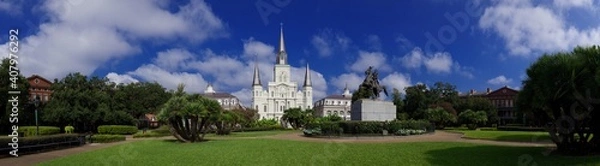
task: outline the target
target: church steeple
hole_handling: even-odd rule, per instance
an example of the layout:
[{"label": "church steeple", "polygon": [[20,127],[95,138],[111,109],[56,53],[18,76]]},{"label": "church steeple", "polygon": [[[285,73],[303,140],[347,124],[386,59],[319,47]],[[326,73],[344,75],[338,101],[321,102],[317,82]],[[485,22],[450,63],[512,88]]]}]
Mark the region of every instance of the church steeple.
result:
[{"label": "church steeple", "polygon": [[311,77],[309,76],[311,76],[310,73],[309,64],[307,63],[305,74],[304,87],[311,87],[312,85]]},{"label": "church steeple", "polygon": [[262,86],[260,79],[259,71],[258,69],[258,65],[259,64],[255,63],[254,71],[253,82],[253,86]]},{"label": "church steeple", "polygon": [[280,26],[280,34],[279,49],[277,55],[276,65],[277,64],[287,64],[287,54],[285,50],[285,47],[283,33],[283,27],[282,29],[283,23],[281,23]]}]

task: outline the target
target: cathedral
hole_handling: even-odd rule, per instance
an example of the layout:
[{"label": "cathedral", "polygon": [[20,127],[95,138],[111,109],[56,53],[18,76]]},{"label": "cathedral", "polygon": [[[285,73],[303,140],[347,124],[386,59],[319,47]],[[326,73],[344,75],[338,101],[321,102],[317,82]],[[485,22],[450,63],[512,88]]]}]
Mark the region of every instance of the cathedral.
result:
[{"label": "cathedral", "polygon": [[276,62],[273,71],[273,80],[268,83],[267,88],[269,89],[264,90],[260,78],[259,70],[257,65],[255,65],[254,70],[252,89],[252,107],[257,110],[260,117],[260,119],[274,119],[279,120],[283,115],[285,109],[292,108],[311,109],[313,105],[312,83],[310,73],[309,65],[307,63],[304,79],[304,84],[300,90],[297,83],[291,81],[291,67],[288,63],[288,56],[285,50],[283,31],[282,27],[280,30],[279,49],[276,56]]}]

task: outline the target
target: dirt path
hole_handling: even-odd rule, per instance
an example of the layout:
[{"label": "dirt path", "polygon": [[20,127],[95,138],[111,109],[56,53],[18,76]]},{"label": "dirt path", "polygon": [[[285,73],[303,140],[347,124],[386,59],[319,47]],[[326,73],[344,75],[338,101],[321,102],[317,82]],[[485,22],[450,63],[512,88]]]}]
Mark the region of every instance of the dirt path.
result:
[{"label": "dirt path", "polygon": [[[363,137],[325,138],[318,138],[304,137],[302,133],[290,133],[268,136],[250,137],[210,138],[211,139],[276,139],[302,141],[317,142],[333,142],[356,143],[379,143],[402,142],[462,142],[479,144],[505,146],[536,147],[555,147],[555,145],[551,143],[514,142],[507,142],[486,140],[468,139],[462,138],[462,134],[442,131],[436,131],[435,133],[422,135],[410,136]],[[27,166],[62,157],[75,154],[106,148],[118,145],[125,144],[141,140],[154,140],[175,139],[172,137],[150,138],[137,138],[135,139],[130,136],[124,141],[112,143],[96,144],[87,144],[79,147],[64,149],[41,153],[25,155],[18,157],[14,157],[0,158],[0,166]]]}]

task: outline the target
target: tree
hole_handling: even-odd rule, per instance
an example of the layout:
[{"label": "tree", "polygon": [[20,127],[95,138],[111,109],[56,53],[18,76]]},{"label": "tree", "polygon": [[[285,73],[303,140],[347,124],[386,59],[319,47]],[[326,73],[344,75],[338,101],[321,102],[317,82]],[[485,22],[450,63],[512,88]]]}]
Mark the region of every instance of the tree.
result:
[{"label": "tree", "polygon": [[487,122],[487,116],[485,111],[478,111],[476,112],[471,110],[468,110],[461,112],[458,117],[460,122],[463,124],[466,124],[469,129],[473,130],[477,129],[478,126]]},{"label": "tree", "polygon": [[437,103],[446,102],[451,104],[452,105],[456,105],[458,101],[459,95],[458,97],[458,92],[455,85],[445,82],[436,82],[430,91],[430,95],[429,95],[431,103]]},{"label": "tree", "polygon": [[284,121],[289,123],[292,127],[292,128],[296,130],[302,127],[311,121],[312,116],[312,112],[306,111],[301,110],[303,109],[297,108],[289,108],[291,109],[284,110],[284,116],[283,114],[282,118]]},{"label": "tree", "polygon": [[214,123],[217,128],[216,133],[218,135],[226,135],[230,134],[237,124],[239,124],[242,120],[242,115],[237,112],[227,110],[223,110],[221,113],[217,114],[216,118]]},{"label": "tree", "polygon": [[148,113],[154,113],[158,112],[161,106],[169,99],[170,95],[166,90],[166,89],[159,84],[155,82],[152,83],[148,82],[140,82],[136,83],[124,84],[115,85],[114,91],[111,95],[115,101],[115,105],[114,109],[121,110],[125,111],[133,117],[138,118]]},{"label": "tree", "polygon": [[456,115],[453,115],[449,113],[441,107],[436,107],[438,108],[430,108],[426,110],[425,111],[425,112],[427,119],[435,125],[437,129],[444,129],[447,124],[452,123],[456,123],[457,119]]},{"label": "tree", "polygon": [[405,102],[404,108],[404,112],[408,113],[410,117],[410,118],[417,119],[421,119],[425,118],[424,115],[424,110],[427,109],[428,104],[429,106],[430,101],[427,96],[428,92],[426,85],[422,84],[419,84],[405,88],[406,95],[405,97],[404,104]]},{"label": "tree", "polygon": [[109,86],[108,79],[95,77],[89,78],[79,73],[70,73],[63,79],[55,81],[51,88],[53,91],[52,98],[45,107],[41,117],[44,121],[60,127],[72,124],[79,132],[88,131],[95,131],[98,125],[131,125],[135,124],[134,118],[121,110],[114,110],[115,101],[111,98],[110,93],[112,87]]},{"label": "tree", "polygon": [[493,124],[497,123],[499,118],[498,117],[497,109],[490,100],[487,99],[482,97],[474,97],[470,96],[465,99],[459,101],[455,108],[456,108],[457,112],[460,113],[469,109],[472,110],[484,110],[486,113],[488,117],[488,122],[492,124]]},{"label": "tree", "polygon": [[526,72],[528,78],[523,81],[523,88],[517,99],[517,105],[520,110],[531,113],[536,114],[541,123],[545,123],[552,139],[556,144],[558,151],[567,154],[587,154],[596,152],[600,152],[600,117],[597,109],[600,108],[600,69],[600,46],[592,46],[590,47],[577,47],[571,52],[565,53],[545,54],[529,67]]},{"label": "tree", "polygon": [[351,102],[353,103],[358,100],[361,99],[369,98],[371,97],[370,93],[367,89],[361,88],[357,89],[359,90],[354,91],[352,97]]},{"label": "tree", "polygon": [[398,119],[402,120],[409,115],[407,113],[403,111],[404,107],[404,102],[401,95],[400,91],[394,87],[392,95],[392,100],[394,104],[396,107],[396,119]]},{"label": "tree", "polygon": [[158,117],[163,121],[167,121],[170,127],[172,134],[179,140],[183,142],[197,142],[203,140],[208,127],[211,123],[211,120],[215,119],[221,113],[222,109],[218,102],[213,100],[204,98],[198,95],[194,96],[188,95],[183,91],[185,85],[180,84],[177,91],[174,96],[169,99],[162,108]]},{"label": "tree", "polygon": [[[15,60],[11,65],[11,59],[4,58],[0,66],[0,95],[0,100],[3,102],[0,102],[0,107],[2,110],[0,113],[0,126],[12,126],[10,120],[12,111],[12,107],[8,101],[12,99],[14,95],[7,95],[9,91],[14,91],[12,90],[21,91],[17,98],[18,102],[18,116],[16,116],[20,125],[28,123],[28,119],[33,119],[23,115],[33,115],[32,111],[24,110],[27,106],[29,95],[28,90],[30,85],[29,84],[25,77],[24,77],[19,73],[16,78],[10,76],[11,67],[18,67]],[[7,133],[10,127],[3,127],[0,129],[0,133]],[[16,86],[14,89],[12,86],[13,80]]]}]

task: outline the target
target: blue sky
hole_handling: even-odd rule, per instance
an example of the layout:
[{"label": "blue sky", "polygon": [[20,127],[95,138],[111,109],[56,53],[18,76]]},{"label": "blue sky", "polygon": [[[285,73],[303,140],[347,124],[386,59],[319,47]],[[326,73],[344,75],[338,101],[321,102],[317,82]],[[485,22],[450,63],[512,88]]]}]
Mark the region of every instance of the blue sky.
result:
[{"label": "blue sky", "polygon": [[6,32],[0,35],[1,52],[6,51],[9,29],[19,28],[21,73],[27,76],[35,74],[51,79],[64,77],[67,73],[78,72],[88,75],[106,77],[115,82],[124,83],[143,81],[155,81],[170,89],[182,82],[186,84],[189,92],[202,92],[208,83],[213,84],[217,91],[233,93],[248,105],[250,101],[251,72],[255,63],[259,64],[263,84],[270,80],[279,37],[280,22],[284,25],[285,41],[294,80],[301,83],[305,66],[309,62],[312,75],[315,101],[327,95],[340,93],[346,84],[352,89],[356,89],[364,77],[362,72],[370,65],[380,70],[380,81],[388,87],[401,89],[419,83],[433,84],[438,81],[449,82],[456,85],[459,91],[494,89],[507,86],[519,89],[527,67],[541,54],[569,50],[578,45],[600,44],[600,1],[596,0],[497,0],[491,1],[431,0],[381,1],[374,2],[333,0],[329,1],[269,0],[236,1],[230,0],[193,0],[189,1],[143,0],[119,1],[115,0],[93,1],[70,0],[60,1],[22,1],[0,0],[0,29]]}]

